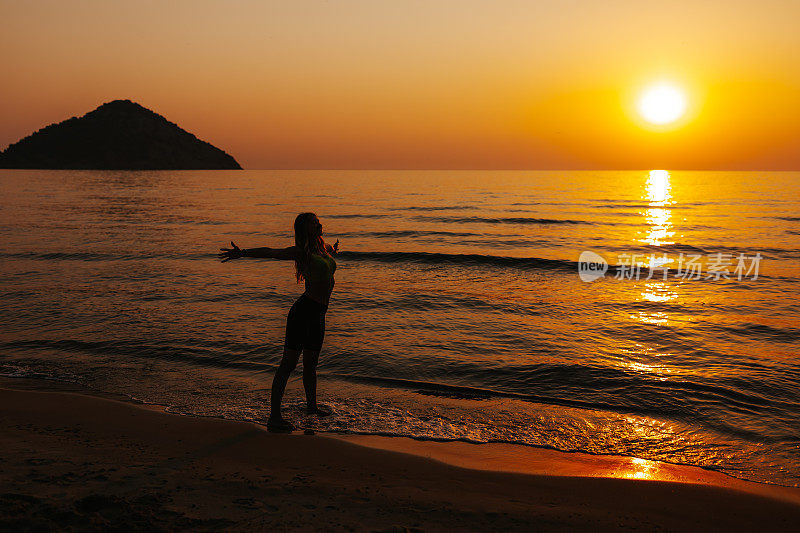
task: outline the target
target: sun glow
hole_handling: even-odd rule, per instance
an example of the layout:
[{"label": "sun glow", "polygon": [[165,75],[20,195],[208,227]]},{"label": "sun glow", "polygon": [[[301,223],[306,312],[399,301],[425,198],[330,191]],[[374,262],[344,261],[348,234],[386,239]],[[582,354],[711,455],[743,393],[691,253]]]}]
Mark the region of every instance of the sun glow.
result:
[{"label": "sun glow", "polygon": [[659,125],[668,124],[677,120],[683,116],[686,110],[686,98],[684,92],[674,86],[666,84],[661,84],[647,88],[641,95],[638,102],[638,110],[642,117],[650,123]]}]

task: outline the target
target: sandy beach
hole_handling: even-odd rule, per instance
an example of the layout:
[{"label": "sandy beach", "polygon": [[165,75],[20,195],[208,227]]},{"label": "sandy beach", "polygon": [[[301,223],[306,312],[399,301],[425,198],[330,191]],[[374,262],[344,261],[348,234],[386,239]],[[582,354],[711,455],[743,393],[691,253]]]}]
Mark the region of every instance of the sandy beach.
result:
[{"label": "sandy beach", "polygon": [[[275,435],[249,423],[171,415],[156,408],[75,393],[0,389],[1,453],[0,530],[75,529],[175,530],[182,529],[373,531],[608,530],[788,530],[800,522],[798,491],[747,483],[697,469],[664,465],[657,468],[625,458],[597,458],[533,449],[519,455],[514,447],[426,442],[374,437],[331,438],[319,435]],[[656,479],[682,479],[693,483],[639,479],[643,470]]]}]

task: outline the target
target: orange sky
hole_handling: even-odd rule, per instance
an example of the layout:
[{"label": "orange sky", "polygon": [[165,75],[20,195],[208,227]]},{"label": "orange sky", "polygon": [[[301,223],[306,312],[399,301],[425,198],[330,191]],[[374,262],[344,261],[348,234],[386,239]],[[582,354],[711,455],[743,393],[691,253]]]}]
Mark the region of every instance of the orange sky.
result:
[{"label": "orange sky", "polygon": [[[210,1],[32,1],[0,1],[0,55],[3,59],[3,80],[0,86],[0,149],[45,125],[88,112],[105,101],[131,98],[231,154],[246,168],[703,169],[800,169],[800,1],[488,1]],[[661,129],[646,125],[634,112],[637,94],[647,83],[667,79],[687,90],[690,113],[676,125]]]}]

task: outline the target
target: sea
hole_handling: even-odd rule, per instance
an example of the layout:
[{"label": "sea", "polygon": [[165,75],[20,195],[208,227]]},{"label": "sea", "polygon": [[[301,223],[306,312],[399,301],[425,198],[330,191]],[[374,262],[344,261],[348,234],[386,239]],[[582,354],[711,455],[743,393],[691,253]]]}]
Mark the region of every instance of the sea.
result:
[{"label": "sea", "polygon": [[319,366],[319,398],[335,414],[325,419],[306,417],[300,364],[288,386],[283,414],[302,428],[320,432],[398,436],[440,441],[497,442],[593,454],[613,454],[695,466],[758,482],[800,487],[800,172],[694,172],[662,170],[631,171],[74,171],[0,170],[0,376],[74,385],[164,407],[176,414],[266,423],[272,375],[281,358],[287,311],[304,288],[295,281],[293,262],[250,258],[220,263],[216,255],[222,246],[285,248],[293,244],[292,222],[299,212],[313,211],[321,218],[327,243],[340,242],[336,278]]}]

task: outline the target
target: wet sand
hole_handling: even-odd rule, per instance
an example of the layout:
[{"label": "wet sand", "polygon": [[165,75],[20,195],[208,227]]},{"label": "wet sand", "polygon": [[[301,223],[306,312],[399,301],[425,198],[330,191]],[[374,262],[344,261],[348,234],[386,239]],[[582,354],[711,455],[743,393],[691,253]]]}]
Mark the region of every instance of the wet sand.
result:
[{"label": "wet sand", "polygon": [[190,529],[372,531],[608,530],[621,528],[701,531],[790,530],[800,523],[799,491],[741,482],[710,471],[625,458],[601,458],[511,446],[424,442],[376,437],[337,437],[297,434],[277,436],[249,423],[171,415],[155,408],[74,393],[0,389],[0,530],[123,528],[128,531]]}]

